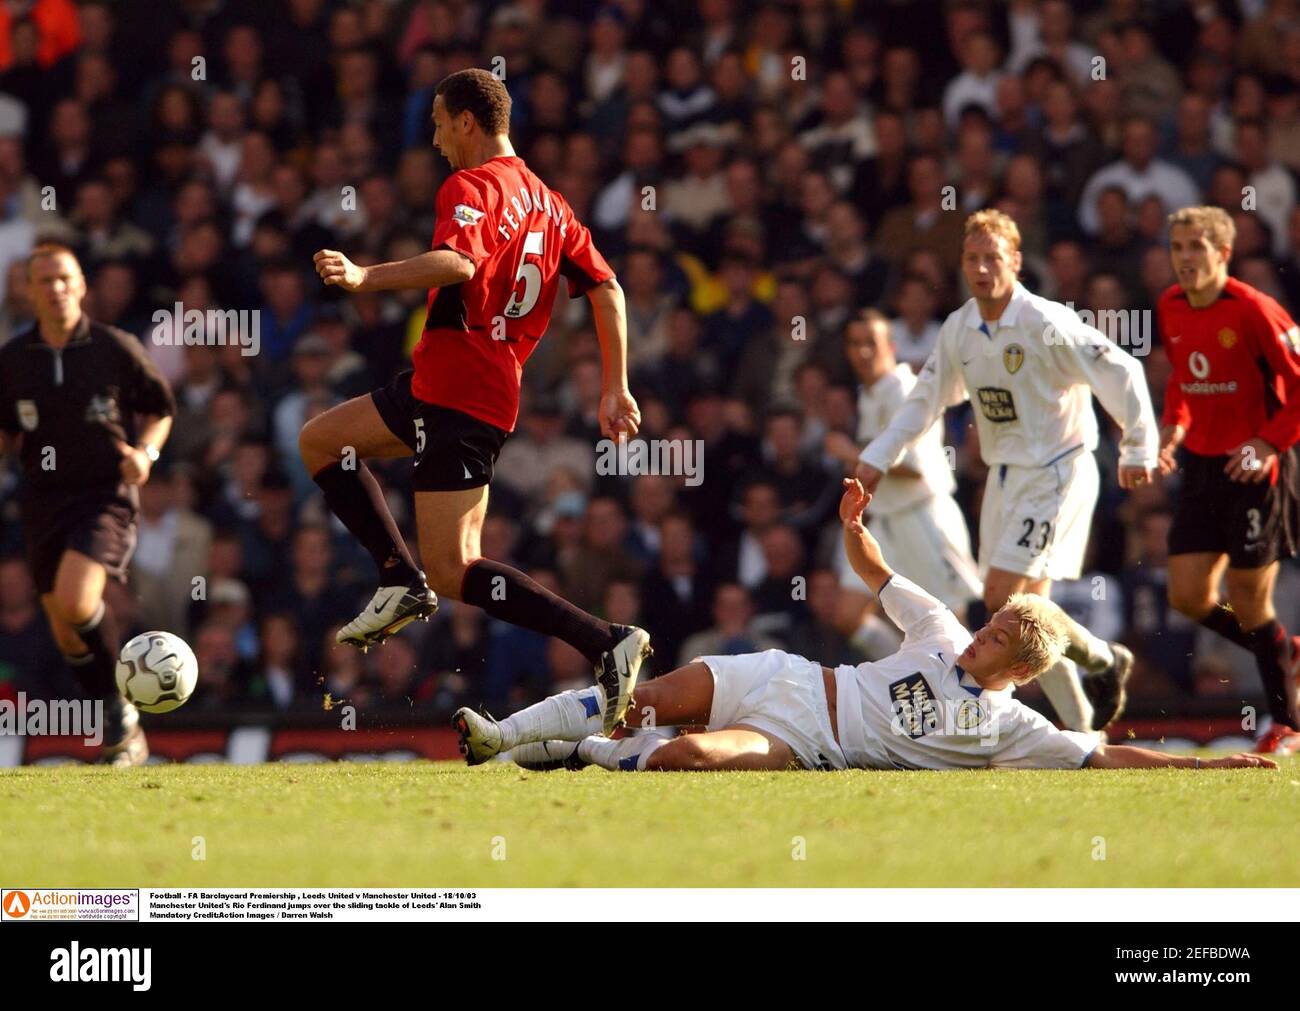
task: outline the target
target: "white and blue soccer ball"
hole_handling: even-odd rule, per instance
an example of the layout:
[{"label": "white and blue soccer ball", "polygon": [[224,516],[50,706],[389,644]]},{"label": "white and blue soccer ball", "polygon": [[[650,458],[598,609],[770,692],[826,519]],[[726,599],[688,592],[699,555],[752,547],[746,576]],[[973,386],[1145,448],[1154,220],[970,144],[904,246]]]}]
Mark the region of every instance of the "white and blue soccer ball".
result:
[{"label": "white and blue soccer ball", "polygon": [[140,710],[151,713],[166,713],[179,707],[193,694],[198,678],[198,662],[189,645],[180,637],[166,631],[149,631],[132,638],[121,650],[116,668],[116,682],[120,693]]}]

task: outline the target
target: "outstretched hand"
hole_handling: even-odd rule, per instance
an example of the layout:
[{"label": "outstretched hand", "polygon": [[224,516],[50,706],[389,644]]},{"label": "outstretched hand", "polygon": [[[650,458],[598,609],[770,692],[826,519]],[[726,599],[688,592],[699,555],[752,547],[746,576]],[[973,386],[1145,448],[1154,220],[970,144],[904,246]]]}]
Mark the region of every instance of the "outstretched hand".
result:
[{"label": "outstretched hand", "polygon": [[864,489],[860,481],[855,478],[844,478],[842,484],[845,489],[839,505],[839,515],[842,523],[847,527],[862,527],[861,515],[872,499],[872,494]]}]

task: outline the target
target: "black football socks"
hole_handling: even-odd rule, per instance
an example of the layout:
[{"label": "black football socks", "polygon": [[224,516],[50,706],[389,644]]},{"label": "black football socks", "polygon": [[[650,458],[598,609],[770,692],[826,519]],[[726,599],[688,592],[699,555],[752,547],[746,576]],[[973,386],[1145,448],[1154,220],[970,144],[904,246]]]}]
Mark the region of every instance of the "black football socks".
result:
[{"label": "black football socks", "polygon": [[1199,619],[1199,623],[1241,647],[1253,651],[1253,647],[1248,635],[1241,627],[1233,610],[1219,601],[1206,615]]},{"label": "black football socks", "polygon": [[602,654],[613,645],[610,624],[582,610],[554,594],[520,571],[496,561],[481,558],[469,564],[463,579],[461,600],[478,607],[490,616],[543,634],[558,637],[578,650],[593,664],[598,663]]},{"label": "black football socks", "polygon": [[72,626],[90,652],[79,657],[68,657],[69,662],[87,697],[96,700],[114,700],[118,694],[115,675],[117,661],[121,646],[118,621],[106,602],[101,600],[96,612],[84,624]]},{"label": "black football socks", "polygon": [[355,469],[345,469],[339,461],[328,465],[312,478],[321,489],[328,507],[371,554],[379,571],[381,586],[408,585],[418,575],[418,569],[392,516],[377,481],[364,462],[358,462]]},{"label": "black football socks", "polygon": [[1291,657],[1291,640],[1285,629],[1277,620],[1273,619],[1263,625],[1244,634],[1248,647],[1255,656],[1258,669],[1263,682],[1269,711],[1275,723],[1289,726],[1291,721],[1287,696],[1287,680]]}]

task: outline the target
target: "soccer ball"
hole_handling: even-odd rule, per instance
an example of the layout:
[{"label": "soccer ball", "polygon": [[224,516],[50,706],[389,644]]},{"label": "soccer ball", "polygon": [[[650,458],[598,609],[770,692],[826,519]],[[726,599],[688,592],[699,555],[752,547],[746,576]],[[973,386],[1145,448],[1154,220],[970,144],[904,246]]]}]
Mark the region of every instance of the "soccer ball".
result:
[{"label": "soccer ball", "polygon": [[165,713],[180,707],[193,693],[198,677],[198,662],[189,645],[180,637],[166,631],[149,631],[132,638],[121,650],[116,668],[116,684],[122,695],[141,710],[150,713]]}]

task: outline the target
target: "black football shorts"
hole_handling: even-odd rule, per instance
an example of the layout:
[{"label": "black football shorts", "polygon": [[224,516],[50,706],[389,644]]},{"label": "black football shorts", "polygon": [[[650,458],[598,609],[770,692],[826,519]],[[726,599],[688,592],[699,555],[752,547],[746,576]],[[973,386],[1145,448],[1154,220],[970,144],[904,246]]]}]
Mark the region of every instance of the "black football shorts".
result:
[{"label": "black football shorts", "polygon": [[1290,531],[1295,529],[1296,497],[1292,488],[1294,464],[1288,453],[1280,457],[1281,473],[1273,483],[1244,483],[1232,481],[1224,471],[1228,455],[1206,456],[1184,451],[1181,455],[1182,484],[1168,540],[1169,554],[1208,553],[1227,554],[1231,568],[1260,568],[1292,553]]},{"label": "black football shorts", "polygon": [[129,562],[136,546],[136,505],[128,499],[112,494],[69,494],[66,498],[56,499],[45,493],[39,506],[24,510],[24,527],[28,559],[38,594],[53,592],[59,564],[65,551],[74,550],[101,563],[110,577],[120,582],[126,581]]},{"label": "black football shorts", "polygon": [[377,410],[388,428],[411,449],[415,457],[412,485],[416,491],[443,491],[468,489],[488,485],[493,477],[495,463],[509,433],[488,423],[456,410],[427,403],[416,398],[411,391],[412,369],[398,373],[387,385],[373,391],[371,395]]}]

